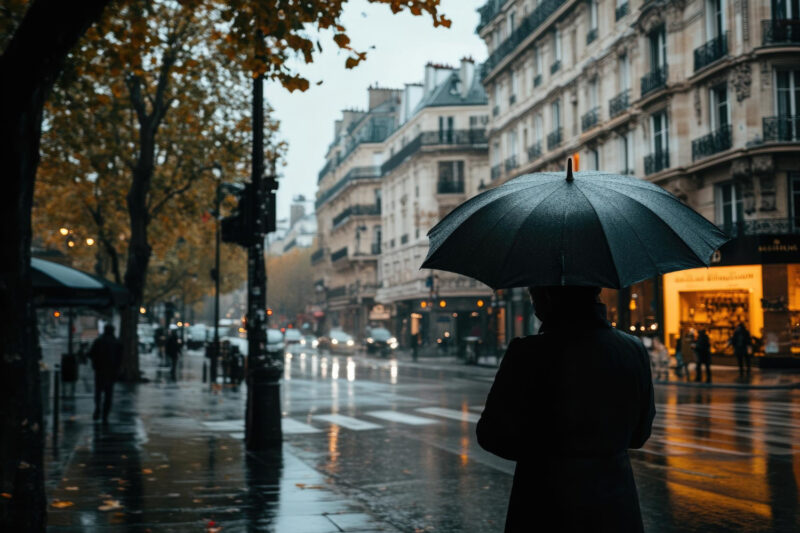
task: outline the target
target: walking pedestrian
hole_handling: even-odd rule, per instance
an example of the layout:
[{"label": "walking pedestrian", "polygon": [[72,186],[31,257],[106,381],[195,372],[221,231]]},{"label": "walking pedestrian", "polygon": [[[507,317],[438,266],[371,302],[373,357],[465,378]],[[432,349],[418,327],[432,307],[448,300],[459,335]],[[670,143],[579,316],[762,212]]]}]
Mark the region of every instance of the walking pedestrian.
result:
[{"label": "walking pedestrian", "polygon": [[665,345],[661,341],[659,337],[654,337],[652,343],[652,347],[650,352],[652,365],[651,368],[656,379],[668,379],[669,375],[669,353]]},{"label": "walking pedestrian", "polygon": [[653,391],[648,354],[639,339],[611,327],[605,317],[605,306],[598,302],[599,287],[529,287],[536,315],[542,322],[539,334],[512,340],[503,358],[477,426],[478,443],[487,451],[517,463],[512,488],[505,528],[505,532],[556,531],[597,531],[642,532],[643,527],[638,498],[627,449],[642,447],[649,437],[655,412]]},{"label": "walking pedestrian", "polygon": [[[114,335],[114,328],[113,324],[107,324],[103,330],[103,334],[94,341],[89,353],[95,375],[95,406],[93,417],[95,421],[99,420],[102,414],[102,422],[107,424],[113,399],[113,386],[120,373],[122,353],[122,344]],[[102,413],[101,411],[101,399],[102,400]]]},{"label": "walking pedestrian", "polygon": [[751,369],[751,359],[752,339],[750,333],[744,324],[740,322],[734,331],[732,336],[729,341],[729,345],[733,346],[739,369],[740,378],[744,376],[746,363],[746,372],[749,376]]},{"label": "walking pedestrian", "polygon": [[680,347],[684,365],[685,365],[685,373],[687,380],[691,380],[689,365],[694,362],[697,368],[697,363],[694,348],[695,338],[693,330],[689,327],[684,333],[681,338],[681,343]]},{"label": "walking pedestrian", "polygon": [[180,354],[181,344],[176,332],[172,331],[167,339],[165,347],[166,354],[170,364],[170,376],[173,381],[177,381],[177,367],[178,359]]},{"label": "walking pedestrian", "polygon": [[702,366],[706,366],[706,382],[710,384],[712,380],[710,367],[711,357],[711,350],[710,341],[705,329],[700,329],[694,348],[697,360],[696,367],[696,374],[695,381],[699,382],[702,381]]}]

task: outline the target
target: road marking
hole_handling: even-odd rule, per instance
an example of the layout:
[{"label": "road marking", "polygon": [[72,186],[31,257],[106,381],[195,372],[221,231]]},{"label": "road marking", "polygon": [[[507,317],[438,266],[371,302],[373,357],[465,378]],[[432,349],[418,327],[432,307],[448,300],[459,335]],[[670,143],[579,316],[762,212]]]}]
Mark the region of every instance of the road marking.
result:
[{"label": "road marking", "polygon": [[223,421],[219,421],[201,422],[205,427],[213,431],[236,431],[244,429],[244,420],[227,420]]},{"label": "road marking", "polygon": [[469,406],[469,409],[473,411],[480,412],[481,412],[484,410],[485,406],[483,405],[475,405],[473,406]]},{"label": "road marking", "polygon": [[383,426],[359,420],[355,418],[337,414],[331,414],[329,415],[320,415],[314,416],[314,420],[320,420],[329,422],[345,428],[357,431],[375,429],[379,429]]},{"label": "road marking", "polygon": [[415,410],[425,414],[461,421],[473,423],[477,423],[480,418],[479,415],[465,411],[435,407],[430,407],[428,408],[419,408]]},{"label": "road marking", "polygon": [[387,410],[382,410],[380,411],[372,411],[365,413],[370,416],[394,422],[411,425],[426,425],[439,423],[437,421],[427,418],[419,417],[395,411]]},{"label": "road marking", "polygon": [[230,433],[229,436],[234,439],[240,440],[244,440],[245,438],[245,433],[243,432],[239,432],[237,433]]},{"label": "road marking", "polygon": [[293,434],[316,433],[321,432],[321,430],[309,425],[290,418],[284,418],[282,421],[282,431],[286,434]]}]

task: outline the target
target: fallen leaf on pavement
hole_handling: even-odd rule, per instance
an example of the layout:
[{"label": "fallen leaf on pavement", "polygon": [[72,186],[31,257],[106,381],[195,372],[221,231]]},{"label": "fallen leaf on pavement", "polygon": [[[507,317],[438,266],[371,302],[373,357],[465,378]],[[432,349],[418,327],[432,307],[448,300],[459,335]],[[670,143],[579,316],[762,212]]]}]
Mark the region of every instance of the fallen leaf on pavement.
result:
[{"label": "fallen leaf on pavement", "polygon": [[70,501],[52,501],[50,505],[55,508],[60,508],[58,509],[70,507],[74,505],[74,503]]},{"label": "fallen leaf on pavement", "polygon": [[70,491],[75,491],[79,490],[79,487],[77,486],[69,486],[65,487],[65,490]]},{"label": "fallen leaf on pavement", "polygon": [[9,499],[13,498],[13,496],[12,494],[7,492],[2,492],[4,493],[0,493],[0,497],[1,496],[4,498]]},{"label": "fallen leaf on pavement", "polygon": [[153,472],[153,470],[149,468],[144,468],[142,471],[143,474],[152,474]]},{"label": "fallen leaf on pavement", "polygon": [[104,511],[108,511],[123,508],[118,500],[109,499],[103,501],[104,505],[99,506],[97,510]]}]

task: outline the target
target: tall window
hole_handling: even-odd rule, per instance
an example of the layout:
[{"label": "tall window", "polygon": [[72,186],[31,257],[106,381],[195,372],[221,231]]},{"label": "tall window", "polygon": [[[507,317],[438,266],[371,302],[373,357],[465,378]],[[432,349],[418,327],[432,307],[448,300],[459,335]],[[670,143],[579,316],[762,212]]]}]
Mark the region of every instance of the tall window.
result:
[{"label": "tall window", "polygon": [[517,133],[516,129],[513,129],[507,133],[507,152],[510,157],[515,157],[518,152],[518,144]]},{"label": "tall window", "polygon": [[619,56],[618,63],[618,81],[620,92],[622,92],[630,88],[630,63],[629,58],[627,54],[622,54],[624,55]]},{"label": "tall window", "polygon": [[589,26],[590,30],[597,31],[598,27],[598,0],[589,0]]},{"label": "tall window", "polygon": [[512,32],[516,29],[515,20],[516,16],[515,12],[511,12],[508,17],[509,34],[514,33]]},{"label": "tall window", "polygon": [[711,130],[717,130],[729,124],[729,110],[727,98],[727,85],[722,85],[710,89],[710,120]]},{"label": "tall window", "polygon": [[518,94],[518,76],[516,70],[511,69],[510,76],[510,84],[511,96],[512,98]]},{"label": "tall window", "polygon": [[535,142],[541,143],[543,136],[543,119],[541,113],[537,113],[534,117],[534,134]]},{"label": "tall window", "polygon": [[589,149],[587,152],[587,170],[599,170],[600,165],[599,158],[599,151],[596,149]]},{"label": "tall window", "polygon": [[438,192],[443,193],[460,193],[464,192],[464,160],[456,161],[438,161]]},{"label": "tall window", "polygon": [[500,156],[501,158],[500,149],[500,144],[497,140],[493,143],[492,156],[492,165],[495,166],[499,164],[500,164]]},{"label": "tall window", "polygon": [[449,116],[445,117],[440,115],[439,120],[439,141],[442,143],[453,143],[454,121],[454,116]]},{"label": "tall window", "polygon": [[554,59],[554,63],[562,61],[561,31],[557,28],[553,31],[553,41]]},{"label": "tall window", "polygon": [[706,29],[709,40],[723,34],[726,28],[725,13],[725,0],[706,0],[706,8],[707,12],[706,21]]},{"label": "tall window", "polygon": [[663,68],[666,64],[666,34],[664,26],[662,26],[650,33],[649,38],[651,71]]},{"label": "tall window", "polygon": [[776,112],[778,116],[777,130],[780,140],[795,140],[800,138],[800,119],[796,118],[800,113],[800,71],[776,71],[776,95],[775,100]]},{"label": "tall window", "polygon": [[795,19],[800,18],[800,0],[772,0],[772,7],[773,19],[776,20]]},{"label": "tall window", "polygon": [[730,229],[738,222],[744,220],[743,208],[743,204],[740,192],[734,183],[725,183],[716,187],[717,223],[726,229]]},{"label": "tall window", "polygon": [[660,154],[668,152],[668,124],[666,112],[665,110],[654,114],[651,116],[652,140],[652,150],[654,154]]},{"label": "tall window", "polygon": [[552,131],[556,131],[561,128],[560,103],[558,99],[551,104],[551,109]]},{"label": "tall window", "polygon": [[627,174],[630,172],[629,161],[629,152],[632,147],[629,143],[629,131],[624,134],[619,136],[618,141],[618,168],[620,174]]},{"label": "tall window", "polygon": [[598,83],[596,78],[591,80],[589,84],[589,105],[590,109],[594,109],[598,107],[599,103],[598,87]]}]

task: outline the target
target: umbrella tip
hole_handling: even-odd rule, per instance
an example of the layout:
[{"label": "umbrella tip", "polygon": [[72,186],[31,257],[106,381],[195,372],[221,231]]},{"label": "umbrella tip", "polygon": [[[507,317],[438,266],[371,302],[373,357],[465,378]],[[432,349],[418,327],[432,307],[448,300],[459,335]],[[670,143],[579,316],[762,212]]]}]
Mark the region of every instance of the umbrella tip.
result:
[{"label": "umbrella tip", "polygon": [[569,182],[573,182],[574,180],[573,173],[573,169],[572,158],[568,158],[567,163],[567,168],[566,181]]}]

